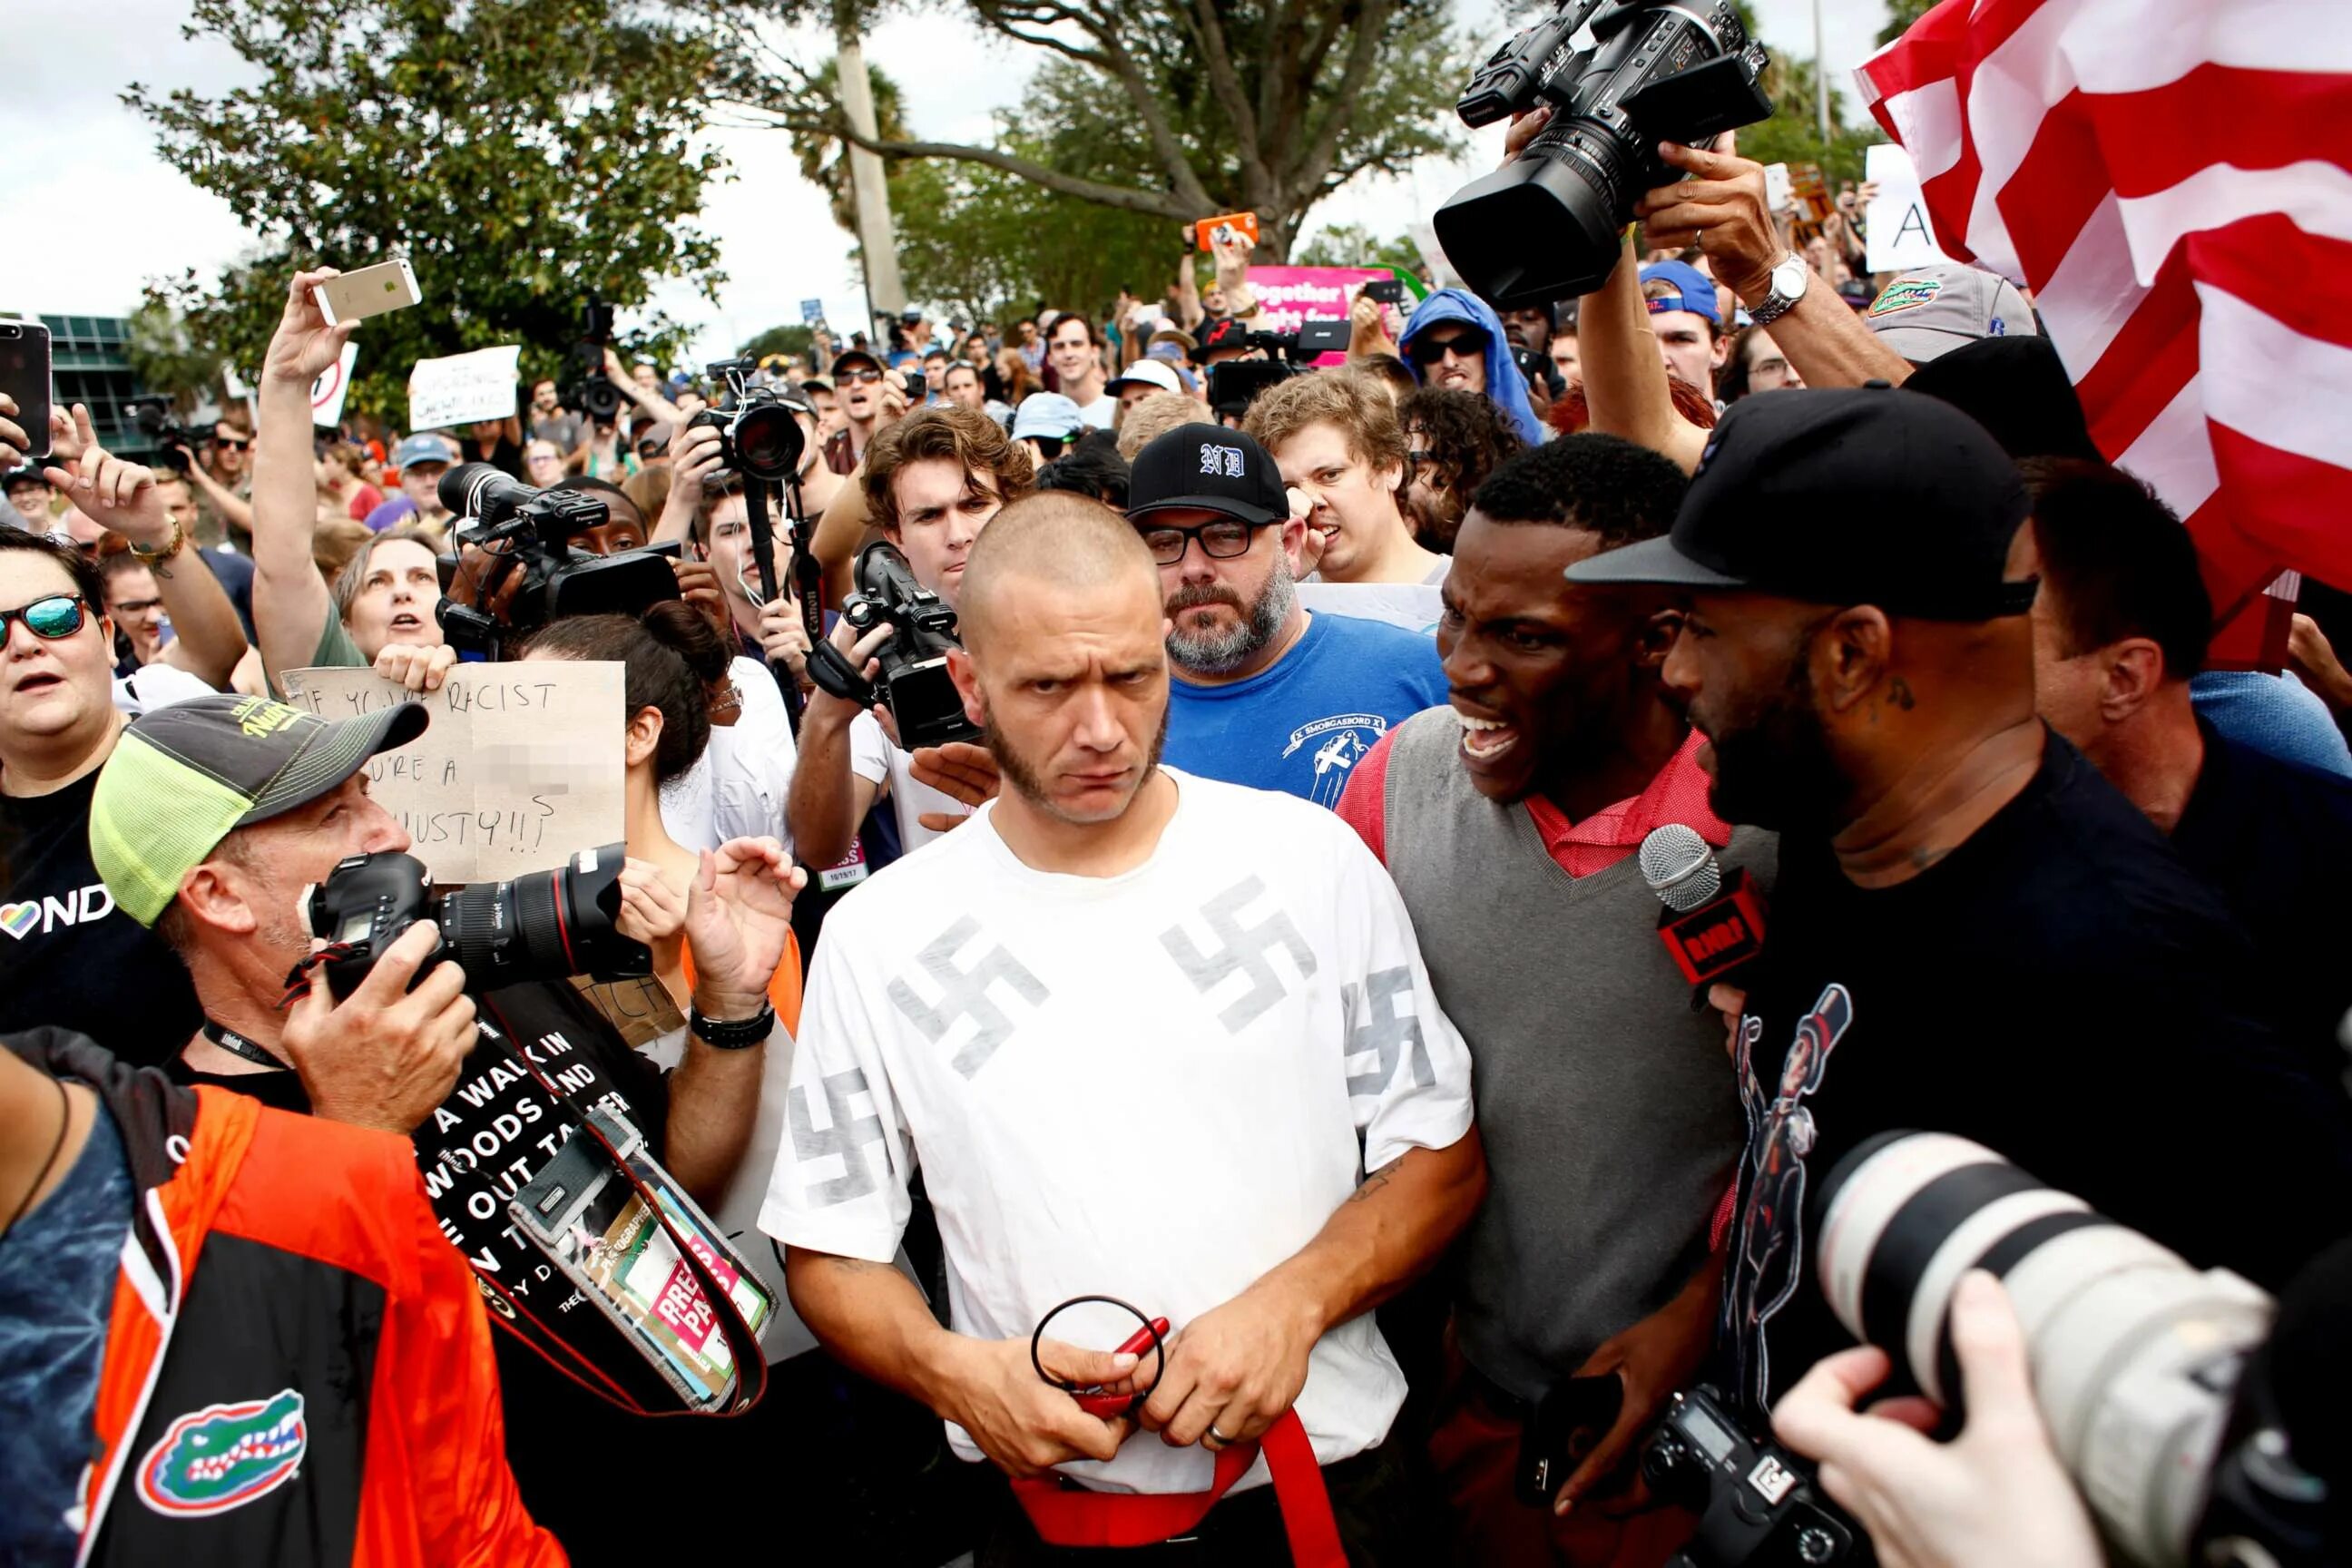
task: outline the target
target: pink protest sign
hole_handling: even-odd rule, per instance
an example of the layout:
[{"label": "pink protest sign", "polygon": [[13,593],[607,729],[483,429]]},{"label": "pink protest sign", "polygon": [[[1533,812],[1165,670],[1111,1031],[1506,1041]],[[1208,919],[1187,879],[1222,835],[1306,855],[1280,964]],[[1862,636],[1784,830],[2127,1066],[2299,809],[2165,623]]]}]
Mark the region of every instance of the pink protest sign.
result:
[{"label": "pink protest sign", "polygon": [[[1265,320],[1252,324],[1259,330],[1286,332],[1296,331],[1306,319],[1347,318],[1357,291],[1365,281],[1392,277],[1391,269],[1384,268],[1254,266],[1247,270],[1247,282],[1264,308]],[[1313,362],[1319,366],[1345,363],[1345,354],[1330,352]]]}]

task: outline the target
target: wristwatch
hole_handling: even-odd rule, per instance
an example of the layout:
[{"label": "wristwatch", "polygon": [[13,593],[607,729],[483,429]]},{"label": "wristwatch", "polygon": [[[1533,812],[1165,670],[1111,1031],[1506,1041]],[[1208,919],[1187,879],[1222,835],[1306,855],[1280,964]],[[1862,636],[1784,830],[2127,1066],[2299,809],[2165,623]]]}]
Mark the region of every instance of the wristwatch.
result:
[{"label": "wristwatch", "polygon": [[1794,307],[1809,287],[1811,274],[1810,267],[1801,256],[1791,251],[1769,273],[1769,292],[1764,300],[1750,308],[1748,312],[1751,322],[1759,326],[1768,325]]}]

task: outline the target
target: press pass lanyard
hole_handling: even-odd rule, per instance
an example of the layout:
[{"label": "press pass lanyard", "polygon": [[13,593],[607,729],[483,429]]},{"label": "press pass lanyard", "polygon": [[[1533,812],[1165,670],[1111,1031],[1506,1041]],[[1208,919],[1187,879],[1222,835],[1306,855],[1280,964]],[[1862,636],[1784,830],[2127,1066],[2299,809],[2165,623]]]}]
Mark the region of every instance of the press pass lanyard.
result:
[{"label": "press pass lanyard", "polygon": [[201,1026],[201,1032],[206,1039],[228,1053],[256,1066],[277,1070],[290,1070],[289,1064],[247,1037],[207,1017]]}]

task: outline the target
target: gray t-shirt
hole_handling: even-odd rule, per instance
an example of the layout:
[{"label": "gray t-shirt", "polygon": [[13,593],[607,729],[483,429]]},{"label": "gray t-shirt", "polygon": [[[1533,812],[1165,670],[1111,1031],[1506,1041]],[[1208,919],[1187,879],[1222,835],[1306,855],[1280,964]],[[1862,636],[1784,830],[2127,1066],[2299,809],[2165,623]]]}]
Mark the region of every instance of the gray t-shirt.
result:
[{"label": "gray t-shirt", "polygon": [[584,416],[572,412],[560,412],[555,415],[535,419],[531,426],[532,437],[553,442],[567,456],[580,445],[585,426]]}]

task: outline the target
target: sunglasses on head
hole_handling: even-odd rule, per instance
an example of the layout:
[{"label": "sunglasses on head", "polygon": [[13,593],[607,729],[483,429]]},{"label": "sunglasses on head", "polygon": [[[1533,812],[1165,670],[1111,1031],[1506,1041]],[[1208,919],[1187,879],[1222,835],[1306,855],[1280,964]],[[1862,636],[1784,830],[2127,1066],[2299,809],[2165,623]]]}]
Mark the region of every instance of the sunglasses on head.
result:
[{"label": "sunglasses on head", "polygon": [[0,610],[0,642],[5,642],[13,623],[20,620],[38,639],[56,640],[70,637],[80,630],[85,621],[86,601],[79,595],[56,595],[37,599],[15,610]]},{"label": "sunglasses on head", "polygon": [[1441,339],[1427,335],[1417,338],[1408,352],[1412,362],[1424,367],[1437,363],[1449,350],[1464,359],[1483,357],[1488,346],[1485,333],[1465,332]]}]

